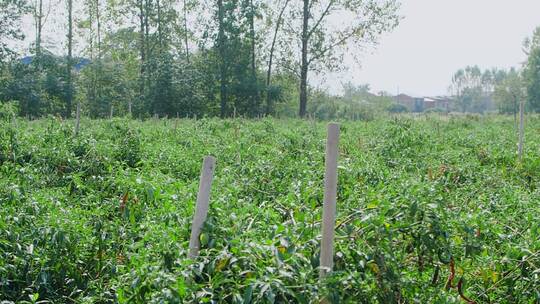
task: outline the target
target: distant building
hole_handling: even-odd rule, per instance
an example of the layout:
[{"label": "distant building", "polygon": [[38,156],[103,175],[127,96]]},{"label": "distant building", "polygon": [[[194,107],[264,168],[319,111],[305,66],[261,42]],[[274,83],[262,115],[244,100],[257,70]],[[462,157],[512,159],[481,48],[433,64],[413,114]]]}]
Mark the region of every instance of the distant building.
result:
[{"label": "distant building", "polygon": [[397,103],[403,105],[407,107],[408,111],[412,112],[414,110],[415,106],[415,98],[405,94],[400,94],[394,97]]},{"label": "distant building", "polygon": [[425,110],[437,108],[448,112],[451,108],[452,100],[448,97],[444,96],[432,97],[414,97],[404,94],[400,94],[394,97],[397,103],[403,105],[411,112],[424,112]]},{"label": "distant building", "polygon": [[425,110],[428,109],[432,109],[436,108],[441,110],[448,111],[449,109],[450,100],[448,98],[440,97],[425,97],[424,100],[424,105],[423,109]]}]

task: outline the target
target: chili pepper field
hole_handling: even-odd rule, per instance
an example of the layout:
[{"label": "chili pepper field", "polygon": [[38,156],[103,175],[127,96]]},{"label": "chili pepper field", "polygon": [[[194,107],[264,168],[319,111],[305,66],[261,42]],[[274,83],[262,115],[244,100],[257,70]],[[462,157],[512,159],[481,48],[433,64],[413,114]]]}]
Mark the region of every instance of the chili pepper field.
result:
[{"label": "chili pepper field", "polygon": [[[339,145],[337,207],[333,272],[319,280],[319,259],[325,159],[326,122],[272,119],[248,120],[236,119],[82,120],[78,136],[73,135],[74,122],[50,118],[33,121],[7,119],[0,123],[0,300],[15,303],[540,303],[540,117],[526,117],[523,161],[517,160],[517,129],[512,116],[448,116],[428,115],[379,118],[368,122],[342,121]],[[207,154],[216,158],[208,217],[200,237],[201,249],[198,257],[189,260],[187,253],[202,161]]]}]

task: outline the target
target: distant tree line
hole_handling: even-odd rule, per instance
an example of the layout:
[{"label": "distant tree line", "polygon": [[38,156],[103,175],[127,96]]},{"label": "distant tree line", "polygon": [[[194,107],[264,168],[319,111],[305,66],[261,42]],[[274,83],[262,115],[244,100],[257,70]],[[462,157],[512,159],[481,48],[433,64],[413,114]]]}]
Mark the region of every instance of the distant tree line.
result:
[{"label": "distant tree line", "polygon": [[463,112],[474,112],[481,113],[486,111],[495,110],[494,94],[495,88],[499,86],[505,79],[509,73],[505,70],[495,68],[482,71],[478,66],[469,66],[458,70],[452,77],[450,91],[456,103],[454,109]]},{"label": "distant tree line", "polygon": [[450,91],[456,102],[457,110],[464,112],[475,112],[482,113],[488,111],[497,111],[501,113],[517,115],[520,101],[526,101],[526,107],[529,111],[540,112],[540,26],[534,32],[532,37],[525,40],[523,48],[528,58],[520,69],[512,68],[508,70],[499,69],[495,68],[482,71],[478,66],[469,66],[459,70],[453,75],[451,84]]},{"label": "distant tree line", "polygon": [[[105,117],[113,115],[131,115],[136,117],[165,116],[243,116],[273,115],[282,111],[291,116],[293,102],[295,111],[301,118],[321,111],[307,99],[321,98],[319,92],[309,86],[310,75],[343,69],[343,58],[360,47],[375,44],[381,34],[396,27],[399,21],[397,0],[371,0],[361,1],[339,0],[183,0],[179,2],[170,0],[64,0],[59,4],[45,0],[28,3],[24,0],[0,0],[0,101],[16,103],[20,115],[35,117],[51,114],[72,117],[78,102],[88,116]],[[27,58],[15,53],[7,42],[23,39],[19,21],[26,15],[33,17],[35,29]],[[45,33],[53,17],[61,21],[60,33],[65,38],[59,52],[46,47]]]}]

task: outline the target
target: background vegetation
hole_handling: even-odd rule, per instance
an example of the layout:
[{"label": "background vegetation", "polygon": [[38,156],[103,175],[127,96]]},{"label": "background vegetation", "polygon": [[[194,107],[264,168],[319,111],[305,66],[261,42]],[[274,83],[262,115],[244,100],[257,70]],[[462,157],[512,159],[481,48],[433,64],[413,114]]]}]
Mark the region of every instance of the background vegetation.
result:
[{"label": "background vegetation", "polygon": [[[314,79],[326,73],[345,69],[344,58],[358,56],[363,49],[376,45],[379,36],[396,27],[400,19],[398,14],[399,4],[394,0],[345,1],[341,0],[304,0],[297,3],[289,0],[240,0],[236,1],[184,0],[178,3],[168,0],[67,0],[57,3],[50,0],[0,0],[0,102],[15,102],[20,116],[38,117],[50,114],[71,117],[75,111],[75,104],[80,103],[85,115],[93,118],[130,115],[143,118],[157,115],[161,117],[245,116],[254,117],[265,115],[358,118],[372,117],[379,111],[401,111],[386,92],[371,94],[367,85],[343,84],[343,93],[338,96],[317,88]],[[488,112],[515,113],[519,99],[528,99],[527,110],[540,111],[540,28],[523,45],[529,58],[520,69],[504,70],[494,68],[482,71],[476,66],[469,66],[456,72],[451,79],[450,92],[454,101],[448,110],[481,113]],[[35,38],[23,40],[30,45],[15,47],[29,30],[20,26],[29,18],[35,27]]]},{"label": "background vegetation", "polygon": [[[58,6],[50,0],[39,0],[33,2],[2,0],[2,4],[9,7],[9,12],[0,14],[4,28],[0,34],[1,41],[14,41],[22,38],[19,19],[31,16],[36,27],[36,37],[27,49],[31,55],[22,58],[10,51],[9,44],[4,44],[0,59],[0,101],[16,101],[20,116],[38,117],[48,114],[70,117],[75,111],[75,103],[81,103],[85,114],[93,118],[130,115],[137,117],[162,116],[174,117],[213,116],[230,117],[236,115],[251,117],[278,114],[292,116],[321,115],[322,110],[307,104],[307,96],[321,95],[308,89],[308,76],[346,68],[340,63],[348,50],[373,45],[381,34],[394,28],[398,22],[398,4],[393,0],[346,1],[340,0],[321,1],[311,0],[296,2],[285,0],[199,1],[185,0],[180,3],[167,0],[77,1],[67,0]],[[66,45],[49,47],[44,32],[55,28],[67,38],[61,40]],[[331,111],[343,113],[343,108],[356,109],[355,104],[325,105]],[[360,17],[337,23],[336,14]],[[364,109],[347,115],[363,116]],[[62,24],[51,24],[51,19]]]}]

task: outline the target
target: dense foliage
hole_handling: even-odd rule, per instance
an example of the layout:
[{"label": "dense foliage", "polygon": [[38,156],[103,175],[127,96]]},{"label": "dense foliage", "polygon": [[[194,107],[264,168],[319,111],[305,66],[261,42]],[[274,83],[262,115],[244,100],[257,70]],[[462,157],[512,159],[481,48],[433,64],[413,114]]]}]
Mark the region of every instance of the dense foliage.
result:
[{"label": "dense foliage", "polygon": [[[305,0],[301,1],[265,0],[218,1],[198,0],[173,1],[169,0],[67,0],[63,1],[43,0],[0,0],[0,102],[15,101],[19,103],[20,116],[41,117],[50,114],[69,118],[76,112],[75,104],[81,104],[84,113],[94,118],[132,115],[136,117],[214,116],[231,117],[238,115],[253,117],[277,114],[277,106],[286,101],[296,107],[286,115],[307,116],[307,101],[311,89],[308,85],[308,77],[344,69],[343,56],[357,55],[362,48],[374,45],[382,34],[395,28],[400,20],[397,14],[399,6],[396,0],[347,1],[343,0]],[[20,19],[32,19],[34,27],[21,27]],[[340,24],[335,23],[343,13],[349,17]]]},{"label": "dense foliage", "polygon": [[22,15],[28,12],[28,7],[25,0],[0,0],[0,69],[1,69],[3,61],[13,55],[13,53],[7,41],[14,40],[23,39],[24,37],[19,28],[20,27],[19,23]]},{"label": "dense foliage", "polygon": [[521,101],[526,101],[526,107],[528,111],[540,112],[540,26],[533,33],[532,38],[526,38],[523,45],[523,49],[527,57],[521,69],[511,68],[507,70],[494,68],[483,70],[476,66],[468,66],[457,71],[452,77],[452,81],[450,89],[456,101],[456,105],[452,109],[464,112],[471,112],[482,113],[492,111],[497,109],[499,113],[507,114],[513,113],[515,117],[518,110],[518,106]]},{"label": "dense foliage", "polygon": [[525,39],[524,47],[528,56],[527,60],[524,64],[524,79],[526,91],[528,98],[529,103],[531,108],[533,108],[536,112],[540,112],[540,27],[537,27],[534,32],[531,38]]},{"label": "dense foliage", "polygon": [[508,77],[507,75],[515,71],[508,71],[494,68],[482,71],[478,66],[468,66],[458,70],[452,77],[450,89],[455,97],[456,101],[457,110],[464,112],[470,112],[483,113],[487,111],[492,111],[496,108],[492,99],[495,89]]},{"label": "dense foliage", "polygon": [[[516,135],[511,117],[475,117],[429,116],[377,120],[370,122],[343,122],[341,130],[335,271],[324,283],[318,280],[318,258],[324,160],[325,124],[316,121],[252,120],[153,120],[144,122],[128,120],[83,120],[78,138],[73,136],[73,122],[50,118],[36,121],[12,120],[13,108],[4,106],[0,134],[0,300],[29,303],[38,301],[92,303],[314,303],[323,298],[332,303],[461,303],[466,298],[479,303],[535,303],[540,301],[540,162],[538,157],[540,122],[538,117],[528,118],[524,162],[516,162]],[[203,248],[197,261],[185,258],[202,157],[212,153],[218,160],[211,198],[210,215],[201,238]]]}]

